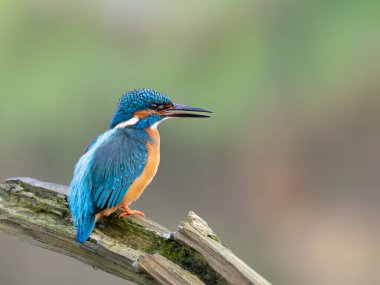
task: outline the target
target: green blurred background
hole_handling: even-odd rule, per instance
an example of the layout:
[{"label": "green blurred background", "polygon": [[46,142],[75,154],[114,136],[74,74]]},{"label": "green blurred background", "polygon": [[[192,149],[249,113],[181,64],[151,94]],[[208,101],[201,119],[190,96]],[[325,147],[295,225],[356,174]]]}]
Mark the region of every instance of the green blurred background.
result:
[{"label": "green blurred background", "polygon": [[[20,1],[2,0],[0,7],[0,178],[27,176],[69,185],[74,165],[91,139],[106,130],[114,108],[122,92],[139,87],[153,88],[170,96],[175,102],[214,109],[213,119],[207,120],[171,120],[161,125],[162,161],[157,177],[134,207],[173,230],[191,209],[207,220],[225,244],[257,271],[275,284],[378,284],[378,268],[380,261],[379,185],[380,149],[380,75],[379,1],[226,1],[125,1],[63,1],[41,0]],[[0,234],[0,284],[126,284],[122,280],[63,256],[35,247]]]}]

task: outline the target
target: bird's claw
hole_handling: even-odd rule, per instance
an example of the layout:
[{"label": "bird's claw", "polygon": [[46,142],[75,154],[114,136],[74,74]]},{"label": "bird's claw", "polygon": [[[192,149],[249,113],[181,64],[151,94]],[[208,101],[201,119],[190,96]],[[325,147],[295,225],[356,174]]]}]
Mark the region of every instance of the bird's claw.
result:
[{"label": "bird's claw", "polygon": [[127,207],[123,209],[126,211],[124,212],[119,215],[119,218],[121,218],[127,215],[137,215],[143,217],[145,217],[145,214],[143,212],[136,210],[132,210]]}]

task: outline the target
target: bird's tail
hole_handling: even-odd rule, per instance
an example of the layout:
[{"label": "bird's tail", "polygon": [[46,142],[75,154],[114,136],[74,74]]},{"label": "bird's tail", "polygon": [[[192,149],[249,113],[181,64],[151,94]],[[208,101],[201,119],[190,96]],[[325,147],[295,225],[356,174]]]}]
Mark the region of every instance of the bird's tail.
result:
[{"label": "bird's tail", "polygon": [[78,225],[76,239],[79,243],[84,243],[89,237],[93,230],[95,226],[96,218],[95,220],[95,215],[91,215],[90,217],[86,218],[82,218],[81,221],[78,222]]}]

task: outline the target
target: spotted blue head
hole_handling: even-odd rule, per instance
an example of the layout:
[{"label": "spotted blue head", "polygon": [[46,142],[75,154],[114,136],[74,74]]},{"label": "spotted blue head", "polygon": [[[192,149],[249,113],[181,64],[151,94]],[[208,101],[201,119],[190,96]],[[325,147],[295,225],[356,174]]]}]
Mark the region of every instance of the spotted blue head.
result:
[{"label": "spotted blue head", "polygon": [[130,127],[138,129],[145,129],[153,126],[168,118],[179,117],[194,117],[203,118],[210,117],[207,115],[196,114],[193,112],[202,112],[211,113],[210,110],[173,103],[169,97],[163,94],[150,89],[137,89],[124,93],[120,99],[110,123],[110,128],[130,126]]}]

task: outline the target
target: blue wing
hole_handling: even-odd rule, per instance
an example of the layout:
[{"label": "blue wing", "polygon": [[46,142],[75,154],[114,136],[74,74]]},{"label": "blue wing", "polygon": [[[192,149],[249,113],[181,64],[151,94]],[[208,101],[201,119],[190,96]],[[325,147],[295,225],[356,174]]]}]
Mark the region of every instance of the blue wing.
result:
[{"label": "blue wing", "polygon": [[92,184],[91,193],[91,197],[94,204],[95,214],[106,208],[111,208],[117,205],[121,202],[127,191],[136,178],[140,176],[146,164],[148,156],[148,151],[146,143],[150,138],[148,134],[143,130],[122,129],[118,129],[116,135],[109,141],[100,145],[96,150],[94,154],[93,164],[91,170],[92,177],[91,178]]},{"label": "blue wing", "polygon": [[148,151],[146,144],[150,139],[149,135],[143,130],[123,129],[111,129],[101,135],[91,142],[85,153],[80,159],[76,165],[73,178],[70,185],[69,200],[69,205],[75,226],[78,226],[77,239],[80,242],[84,242],[90,234],[95,224],[95,214],[106,208],[110,208],[119,204],[135,179],[141,175],[147,161]]},{"label": "blue wing", "polygon": [[95,145],[98,140],[98,139],[102,137],[102,135],[101,135],[97,137],[92,140],[87,147],[84,152],[85,153],[86,153]]}]

